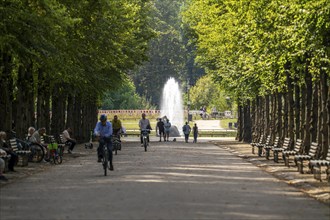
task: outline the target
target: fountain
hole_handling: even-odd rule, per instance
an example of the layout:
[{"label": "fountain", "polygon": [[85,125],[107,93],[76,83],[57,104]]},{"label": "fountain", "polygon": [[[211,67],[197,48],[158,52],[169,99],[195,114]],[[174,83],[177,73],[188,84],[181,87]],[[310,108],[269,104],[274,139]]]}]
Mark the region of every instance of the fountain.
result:
[{"label": "fountain", "polygon": [[169,120],[172,126],[170,132],[170,137],[179,137],[182,132],[181,129],[184,124],[184,114],[182,100],[182,94],[180,90],[178,82],[176,82],[174,78],[170,77],[164,86],[161,102],[161,113],[160,117],[162,117],[162,118],[166,116]]}]

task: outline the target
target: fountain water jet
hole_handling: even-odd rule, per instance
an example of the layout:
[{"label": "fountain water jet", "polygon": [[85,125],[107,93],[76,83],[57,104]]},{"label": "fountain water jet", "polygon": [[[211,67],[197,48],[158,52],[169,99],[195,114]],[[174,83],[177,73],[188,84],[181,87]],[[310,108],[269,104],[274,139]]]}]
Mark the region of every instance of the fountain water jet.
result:
[{"label": "fountain water jet", "polygon": [[[170,132],[170,137],[179,137],[182,132],[181,133],[181,129],[184,124],[184,114],[182,100],[182,95],[178,82],[177,83],[173,77],[169,78],[167,82],[165,83],[162,95],[161,104],[161,117],[162,117],[166,116],[169,120],[172,126]],[[177,129],[179,128],[180,130]]]}]

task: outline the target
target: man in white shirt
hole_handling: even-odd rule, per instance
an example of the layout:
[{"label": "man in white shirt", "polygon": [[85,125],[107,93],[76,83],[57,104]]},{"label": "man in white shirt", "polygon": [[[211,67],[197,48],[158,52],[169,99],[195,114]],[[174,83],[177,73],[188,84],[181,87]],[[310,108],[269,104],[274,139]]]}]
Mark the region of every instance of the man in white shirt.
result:
[{"label": "man in white shirt", "polygon": [[[143,140],[142,133],[142,129],[149,129],[151,130],[150,122],[147,118],[146,120],[146,114],[144,113],[142,113],[142,119],[140,119],[139,123],[139,127],[141,131],[140,137],[141,145],[142,147]],[[149,135],[148,137],[148,144],[149,142]],[[150,134],[150,131],[149,132]]]},{"label": "man in white shirt", "polygon": [[71,154],[76,144],[76,140],[70,137],[70,132],[71,134],[72,130],[69,126],[67,129],[63,131],[63,137],[65,144],[67,144],[69,146],[68,153]]}]

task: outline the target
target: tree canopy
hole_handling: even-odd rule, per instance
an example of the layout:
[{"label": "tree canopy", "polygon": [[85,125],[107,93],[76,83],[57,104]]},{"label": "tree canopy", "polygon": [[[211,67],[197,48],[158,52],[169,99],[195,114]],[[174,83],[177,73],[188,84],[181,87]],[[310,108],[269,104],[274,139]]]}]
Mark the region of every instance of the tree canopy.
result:
[{"label": "tree canopy", "polygon": [[302,1],[294,0],[284,1],[254,0],[250,1],[244,0],[233,1],[229,0],[191,0],[183,13],[183,20],[197,36],[191,41],[197,45],[197,62],[211,74],[227,89],[233,91],[242,101],[259,94],[266,94],[272,91],[285,89],[285,83],[287,70],[293,76],[299,78],[299,70],[305,67],[307,61],[308,67],[315,78],[323,70],[329,74],[330,2],[325,0],[310,0]]}]

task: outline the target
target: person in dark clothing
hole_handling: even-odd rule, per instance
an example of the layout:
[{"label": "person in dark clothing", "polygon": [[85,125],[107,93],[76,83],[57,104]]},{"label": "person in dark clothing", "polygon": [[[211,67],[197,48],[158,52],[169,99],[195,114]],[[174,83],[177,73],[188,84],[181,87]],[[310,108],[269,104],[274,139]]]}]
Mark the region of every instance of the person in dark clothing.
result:
[{"label": "person in dark clothing", "polygon": [[197,143],[198,129],[196,122],[193,127],[193,133],[194,139],[193,143]]},{"label": "person in dark clothing", "polygon": [[156,134],[157,132],[158,131],[160,139],[159,142],[161,142],[161,138],[163,137],[164,141],[166,141],[165,138],[165,134],[164,123],[161,118],[159,118],[156,127]]},{"label": "person in dark clothing", "polygon": [[6,141],[7,133],[3,131],[1,131],[0,134],[0,149],[4,150],[8,155],[11,155],[11,157],[8,163],[8,167],[9,171],[16,172],[14,169],[14,167],[17,163],[18,159],[18,157],[17,155]]}]

